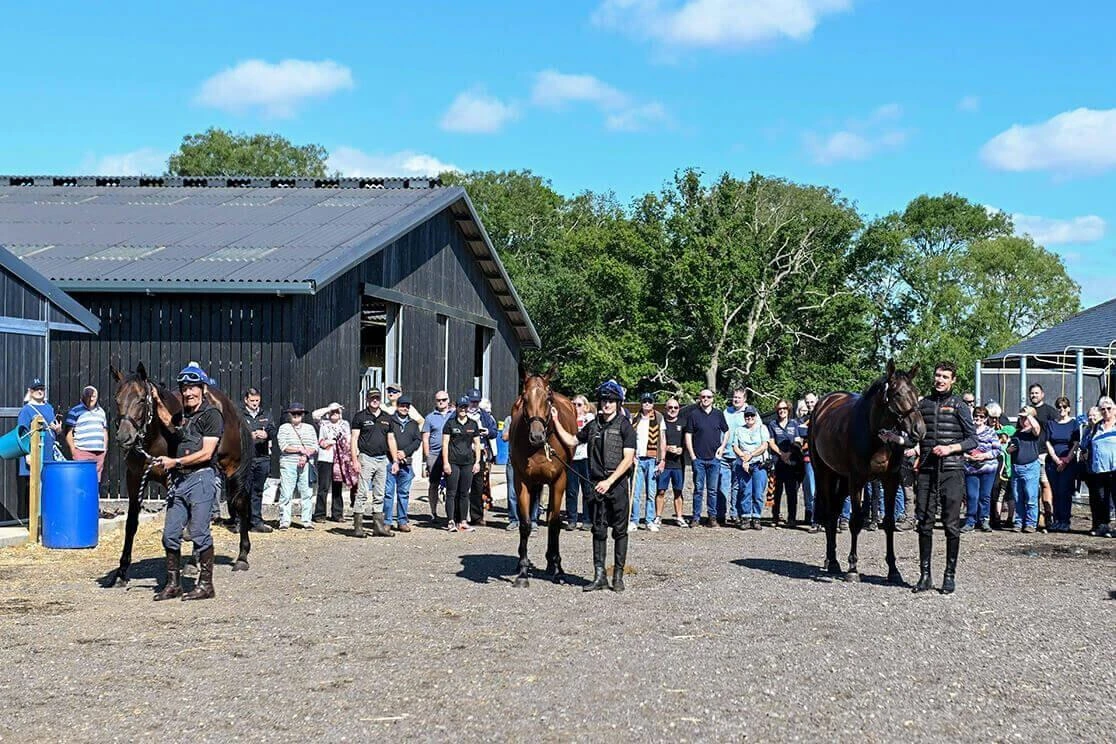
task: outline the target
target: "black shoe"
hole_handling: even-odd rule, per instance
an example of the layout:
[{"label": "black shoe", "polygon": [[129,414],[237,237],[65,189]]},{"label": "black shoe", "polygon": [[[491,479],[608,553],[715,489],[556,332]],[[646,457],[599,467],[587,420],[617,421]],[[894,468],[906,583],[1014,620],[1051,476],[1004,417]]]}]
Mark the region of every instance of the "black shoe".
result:
[{"label": "black shoe", "polygon": [[879,526],[877,522],[873,520],[870,520],[865,527],[866,531],[877,531]]},{"label": "black shoe", "polygon": [[751,519],[751,529],[757,531],[762,530],[762,526],[759,519]]},{"label": "black shoe", "polygon": [[324,523],[327,521],[325,515],[314,515],[311,521],[314,523]]},{"label": "black shoe", "polygon": [[255,533],[265,534],[273,532],[273,528],[265,523],[262,522],[252,526],[249,531]]},{"label": "black shoe", "polygon": [[894,528],[898,531],[909,531],[914,529],[917,525],[915,519],[908,516],[904,516],[903,519],[898,522]]},{"label": "black shoe", "polygon": [[583,588],[583,592],[598,591],[609,587],[606,574],[603,566],[595,566],[594,580],[589,584]]}]

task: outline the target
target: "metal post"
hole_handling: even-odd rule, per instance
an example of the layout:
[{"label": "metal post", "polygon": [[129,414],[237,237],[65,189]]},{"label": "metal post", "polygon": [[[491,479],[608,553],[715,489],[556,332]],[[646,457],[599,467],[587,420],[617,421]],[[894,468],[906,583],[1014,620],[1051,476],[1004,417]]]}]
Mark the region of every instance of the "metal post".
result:
[{"label": "metal post", "polygon": [[1023,354],[1020,358],[1020,370],[1019,379],[1020,389],[1019,393],[1020,397],[1019,406],[1021,407],[1029,404],[1027,393],[1028,384],[1027,373],[1027,357]]},{"label": "metal post", "polygon": [[1075,355],[1075,414],[1079,416],[1085,411],[1084,404],[1084,382],[1083,378],[1084,350],[1078,349]]},{"label": "metal post", "polygon": [[982,395],[982,362],[979,358],[976,363],[974,382],[974,398],[977,405],[983,405],[984,403]]}]

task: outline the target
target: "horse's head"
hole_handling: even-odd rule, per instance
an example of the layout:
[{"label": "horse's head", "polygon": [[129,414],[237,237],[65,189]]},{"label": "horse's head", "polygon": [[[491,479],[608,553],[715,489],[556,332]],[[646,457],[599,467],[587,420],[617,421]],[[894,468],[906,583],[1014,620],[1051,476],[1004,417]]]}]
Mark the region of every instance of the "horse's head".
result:
[{"label": "horse's head", "polygon": [[915,440],[920,441],[924,438],[926,432],[925,423],[919,410],[920,396],[913,382],[919,367],[917,363],[909,370],[905,371],[897,369],[893,361],[889,359],[885,381],[881,388],[884,403],[890,413],[894,415],[901,429],[912,436]]},{"label": "horse's head", "polygon": [[543,375],[529,374],[524,375],[523,390],[521,396],[523,413],[528,423],[527,436],[529,444],[534,447],[541,447],[547,440],[551,418],[552,394],[550,387],[550,377],[554,371],[550,371]]},{"label": "horse's head", "polygon": [[109,367],[117,385],[115,396],[117,415],[116,441],[121,448],[129,450],[140,441],[155,415],[155,403],[152,385],[148,380],[144,365],[140,362],[135,372],[126,376],[114,367]]}]

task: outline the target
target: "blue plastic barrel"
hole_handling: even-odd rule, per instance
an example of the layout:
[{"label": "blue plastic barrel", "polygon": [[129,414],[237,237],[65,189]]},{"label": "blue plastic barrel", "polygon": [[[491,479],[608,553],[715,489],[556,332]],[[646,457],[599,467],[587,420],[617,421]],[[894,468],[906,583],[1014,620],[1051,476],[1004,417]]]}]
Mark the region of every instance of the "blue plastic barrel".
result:
[{"label": "blue plastic barrel", "polygon": [[67,549],[96,547],[99,535],[99,520],[98,485],[96,463],[91,461],[61,461],[44,463],[42,474],[41,512],[42,542],[46,548]]},{"label": "blue plastic barrel", "polygon": [[503,440],[502,436],[497,436],[496,440],[496,453],[495,460],[496,464],[506,465],[508,461],[508,442]]}]

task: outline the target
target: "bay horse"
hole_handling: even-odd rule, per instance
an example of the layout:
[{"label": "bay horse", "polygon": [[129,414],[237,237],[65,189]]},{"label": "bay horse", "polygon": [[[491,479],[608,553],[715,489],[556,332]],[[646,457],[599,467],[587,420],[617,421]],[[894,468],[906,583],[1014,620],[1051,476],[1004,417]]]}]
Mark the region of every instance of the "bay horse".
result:
[{"label": "bay horse", "polygon": [[531,530],[530,512],[532,501],[540,498],[543,486],[549,486],[547,562],[546,573],[557,584],[565,581],[559,548],[559,536],[562,529],[561,511],[565,496],[567,481],[570,476],[568,468],[574,451],[561,442],[553,428],[550,411],[556,410],[562,425],[567,431],[577,432],[575,409],[570,399],[549,388],[553,369],[543,375],[524,373],[522,392],[513,406],[509,434],[509,464],[513,470],[516,495],[508,494],[509,510],[518,509],[520,532],[518,573],[513,583],[517,587],[528,587],[532,565],[527,557],[527,545]]},{"label": "bay horse", "polygon": [[903,447],[882,439],[883,433],[901,431],[916,442],[925,437],[925,425],[918,408],[920,397],[913,383],[919,365],[905,371],[896,369],[894,362],[889,360],[885,374],[861,394],[838,392],[828,394],[818,402],[812,414],[808,432],[809,449],[816,482],[815,511],[823,521],[826,534],[826,557],[822,568],[831,574],[841,574],[841,568],[836,556],[836,537],[838,516],[847,495],[852,499],[850,527],[851,544],[845,580],[859,581],[857,539],[864,517],[861,503],[865,484],[878,478],[884,487],[887,578],[890,583],[903,584],[894,554],[895,500],[900,484],[900,468],[903,458]]},{"label": "bay horse", "polygon": [[[119,565],[110,586],[126,587],[144,488],[149,480],[167,486],[167,472],[161,468],[149,467],[153,458],[170,454],[176,441],[177,422],[181,420],[182,408],[180,395],[165,388],[150,380],[142,362],[127,376],[110,366],[111,373],[117,384],[115,399],[118,417],[116,441],[126,454],[128,505],[124,541]],[[239,553],[233,571],[247,570],[250,547],[250,497],[249,470],[252,456],[251,433],[231,400],[220,390],[207,385],[207,401],[221,411],[224,428],[218,447],[218,468],[225,478],[228,505],[232,519],[239,519]]]}]

